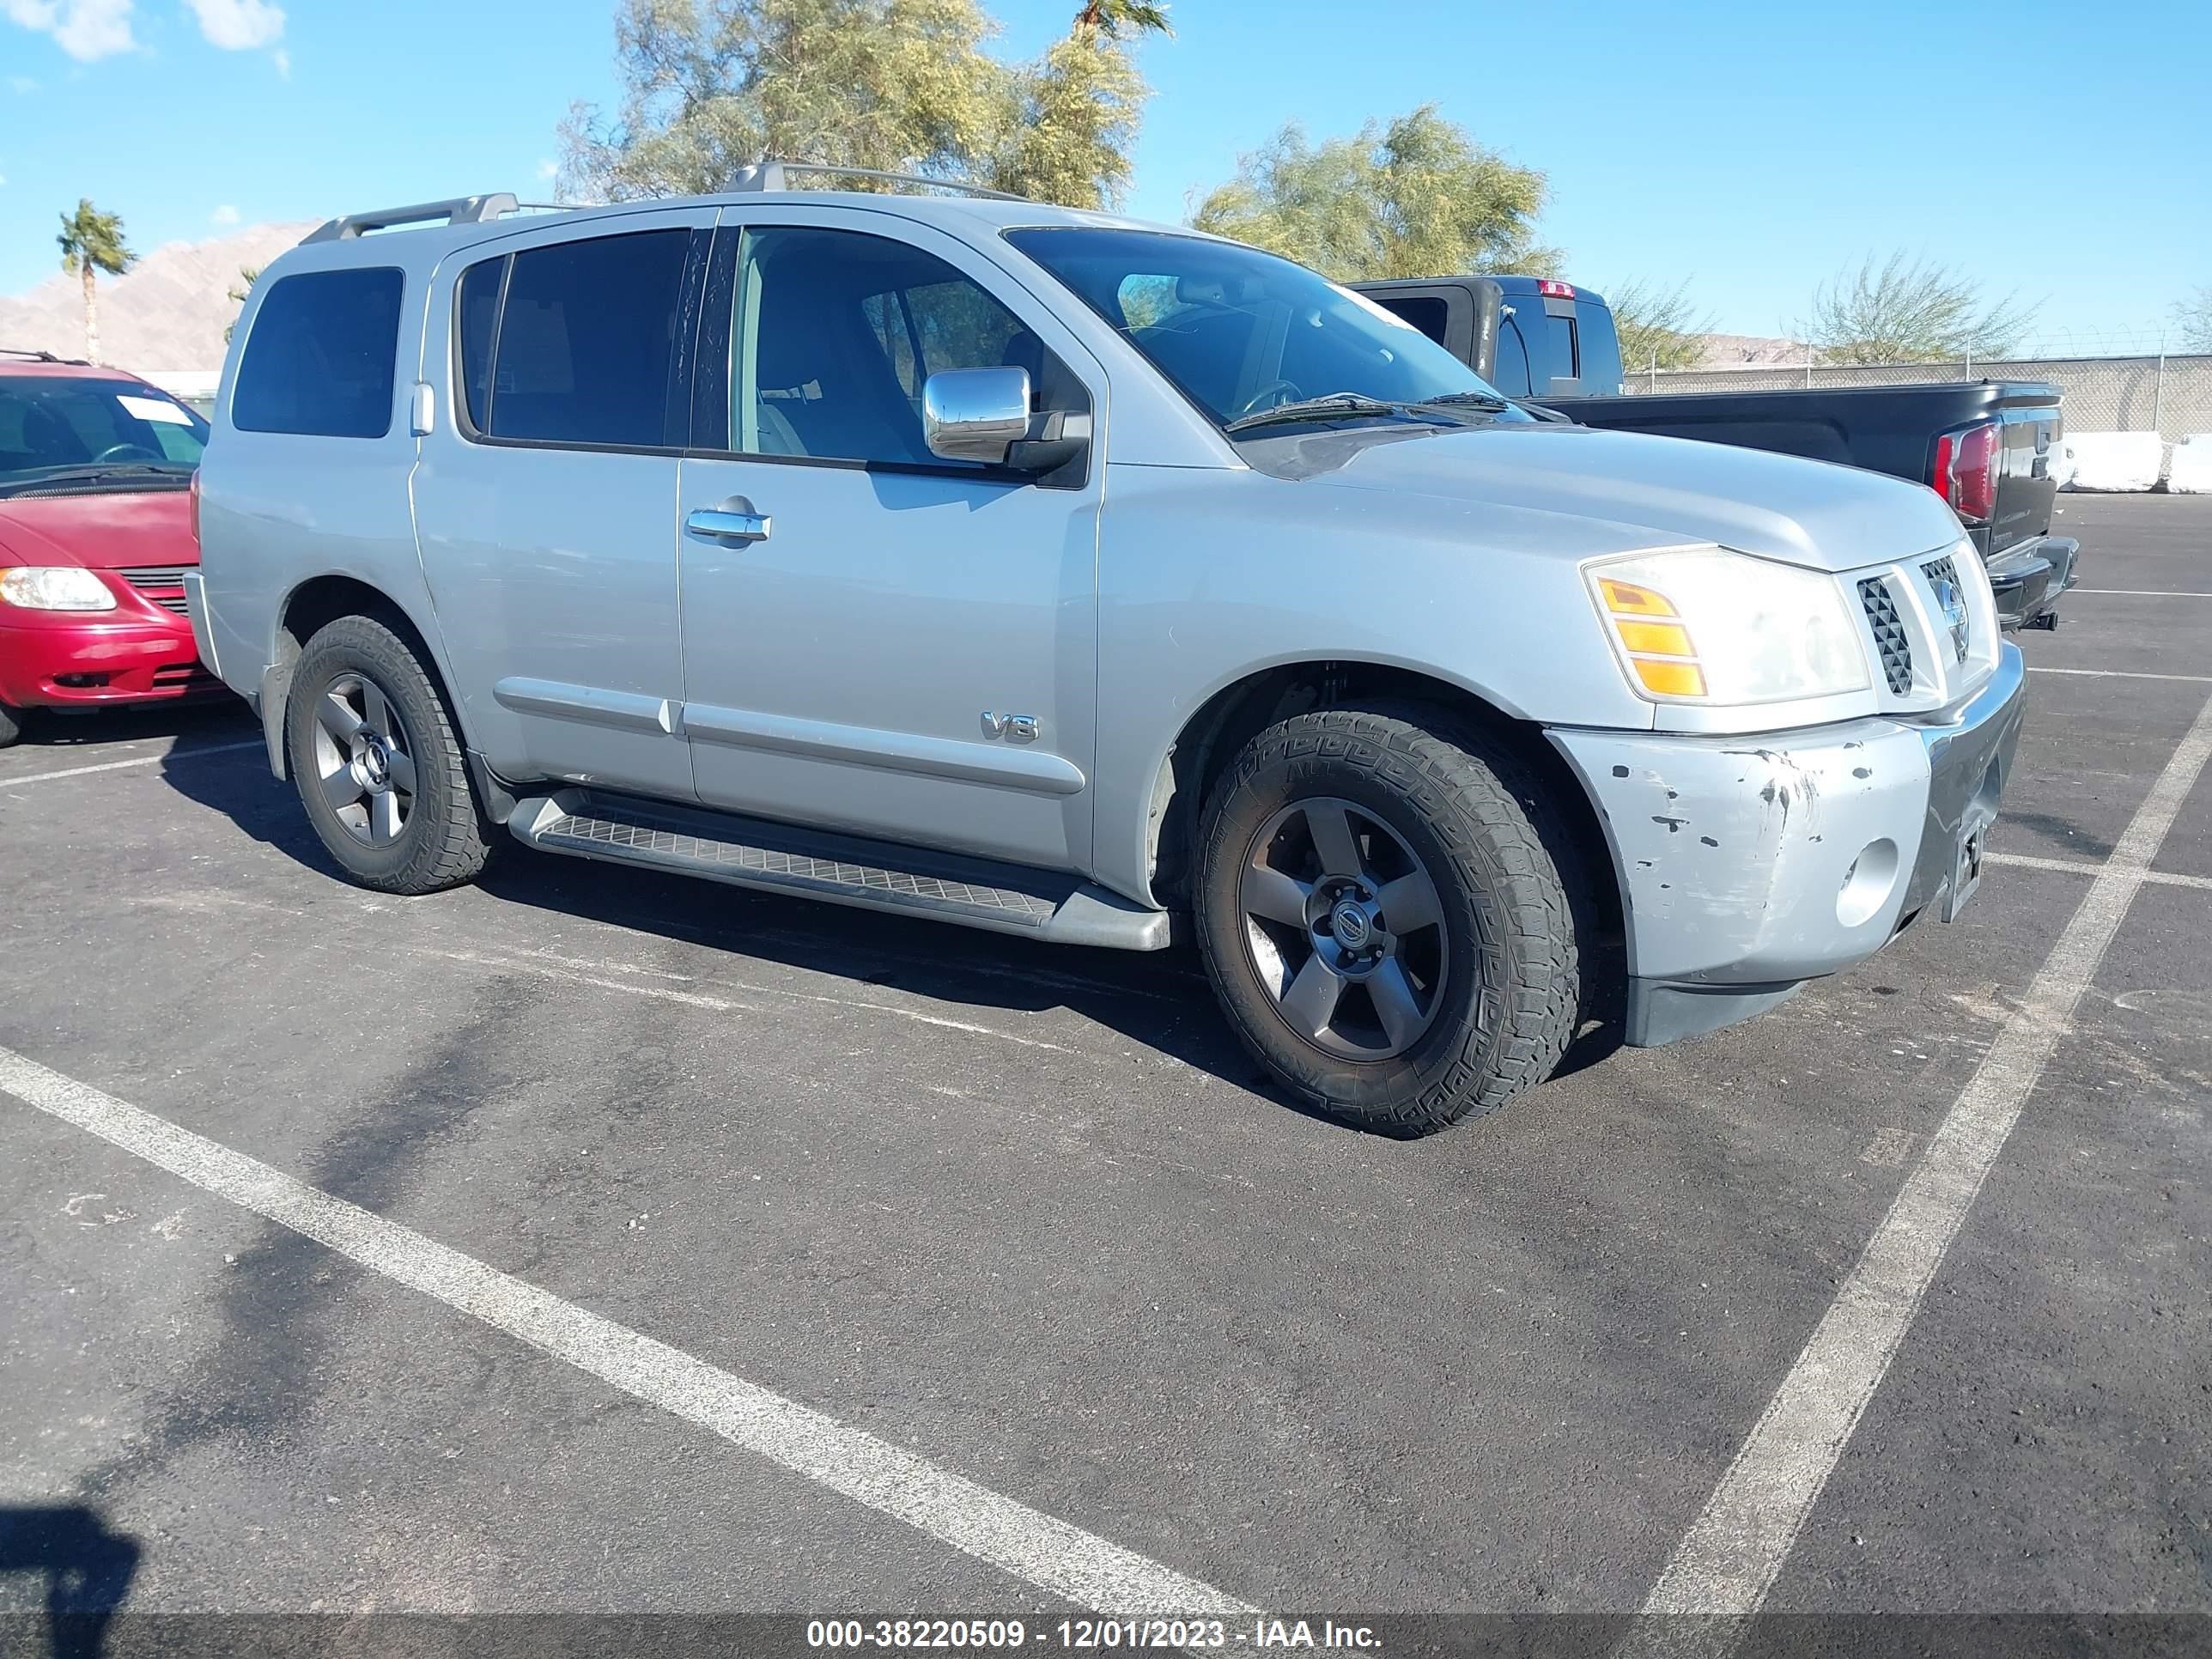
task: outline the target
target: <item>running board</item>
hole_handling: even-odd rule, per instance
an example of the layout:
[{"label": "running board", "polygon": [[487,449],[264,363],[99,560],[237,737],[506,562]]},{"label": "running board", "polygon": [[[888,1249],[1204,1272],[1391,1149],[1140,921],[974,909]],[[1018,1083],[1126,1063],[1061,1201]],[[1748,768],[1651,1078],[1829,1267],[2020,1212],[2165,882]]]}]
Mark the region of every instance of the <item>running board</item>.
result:
[{"label": "running board", "polygon": [[672,872],[762,890],[787,893],[853,906],[899,912],[1054,942],[1137,951],[1160,950],[1170,942],[1170,917],[1070,876],[715,813],[567,790],[518,801],[507,826],[519,841],[540,850]]}]

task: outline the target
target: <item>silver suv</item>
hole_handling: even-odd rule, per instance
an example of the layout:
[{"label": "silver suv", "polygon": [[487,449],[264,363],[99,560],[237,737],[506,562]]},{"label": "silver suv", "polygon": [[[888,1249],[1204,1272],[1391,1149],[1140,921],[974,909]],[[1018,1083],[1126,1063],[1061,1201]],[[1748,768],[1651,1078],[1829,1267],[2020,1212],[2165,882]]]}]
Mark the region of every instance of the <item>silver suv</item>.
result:
[{"label": "silver suv", "polygon": [[1188,232],[1001,199],[754,190],[530,216],[495,196],[333,220],[266,270],[235,332],[199,485],[204,565],[189,599],[204,660],[260,710],[270,750],[334,859],[362,884],[415,895],[469,880],[499,840],[1045,939],[1150,951],[1189,925],[1231,1024],[1291,1091],[1364,1126],[1418,1133],[1499,1104],[1553,1071],[1586,1012],[1620,997],[1628,1042],[1655,1045],[1729,1024],[1871,954],[1923,910],[1950,919],[1970,896],[2018,732],[2023,675],[1960,521],[1932,492],[1869,473],[1742,449],[1590,430],[1516,407],[1413,327],[1292,262]]}]

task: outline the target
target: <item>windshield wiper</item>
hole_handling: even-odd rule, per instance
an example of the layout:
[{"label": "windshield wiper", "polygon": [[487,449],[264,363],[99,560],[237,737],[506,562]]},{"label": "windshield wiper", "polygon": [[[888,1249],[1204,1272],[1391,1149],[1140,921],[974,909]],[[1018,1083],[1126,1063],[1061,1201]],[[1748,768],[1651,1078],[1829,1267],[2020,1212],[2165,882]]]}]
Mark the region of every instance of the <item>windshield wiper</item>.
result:
[{"label": "windshield wiper", "polygon": [[1419,400],[1415,407],[1460,407],[1496,411],[1503,411],[1516,406],[1510,400],[1499,395],[1489,392],[1464,391]]},{"label": "windshield wiper", "polygon": [[1338,416],[1389,416],[1416,422],[1428,419],[1417,407],[1401,402],[1378,399],[1352,392],[1338,392],[1287,403],[1232,420],[1223,429],[1231,434],[1270,424],[1326,419]]},{"label": "windshield wiper", "polygon": [[86,464],[64,467],[33,476],[0,482],[0,495],[19,493],[47,486],[124,477],[145,476],[188,478],[193,468],[185,464],[135,463]]}]

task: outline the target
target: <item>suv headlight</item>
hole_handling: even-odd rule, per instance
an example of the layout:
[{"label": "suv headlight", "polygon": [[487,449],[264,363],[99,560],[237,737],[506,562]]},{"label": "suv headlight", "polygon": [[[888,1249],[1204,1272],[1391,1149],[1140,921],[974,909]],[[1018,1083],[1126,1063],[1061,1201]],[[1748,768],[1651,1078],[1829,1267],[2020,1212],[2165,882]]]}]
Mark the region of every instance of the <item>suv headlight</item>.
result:
[{"label": "suv headlight", "polygon": [[71,611],[99,611],[116,609],[116,597],[93,571],[76,567],[23,567],[0,570],[0,600],[24,609]]},{"label": "suv headlight", "polygon": [[1835,580],[1825,574],[1716,547],[1675,550],[1599,561],[1584,568],[1591,597],[1607,627],[1630,683],[1639,695],[1654,701],[1726,706],[1765,703],[1865,690],[1870,683],[1865,651]]}]

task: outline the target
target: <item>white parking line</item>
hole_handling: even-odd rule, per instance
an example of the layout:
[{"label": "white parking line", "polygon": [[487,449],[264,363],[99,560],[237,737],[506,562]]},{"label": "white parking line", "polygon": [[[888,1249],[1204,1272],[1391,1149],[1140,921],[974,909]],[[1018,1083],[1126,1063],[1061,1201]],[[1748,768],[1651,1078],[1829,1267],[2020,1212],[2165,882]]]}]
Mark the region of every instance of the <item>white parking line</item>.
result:
[{"label": "white parking line", "polygon": [[2143,672],[2124,671],[2103,671],[2089,669],[2031,666],[2028,672],[2034,673],[2100,678],[2118,678],[2198,684],[2212,684],[2212,676]]},{"label": "white parking line", "polygon": [[190,749],[171,749],[160,754],[15,777],[0,776],[0,790],[69,778],[155,764],[171,759],[185,759],[224,753],[249,748],[260,749],[266,747],[261,738]]},{"label": "white parking line", "polygon": [[2066,590],[2068,593],[2089,595],[2174,598],[2212,599],[2212,592],[2151,590],[2101,590],[2075,588]]},{"label": "white parking line", "polygon": [[[1752,1614],[1765,1601],[1799,1533],[1899,1347],[1932,1280],[2082,995],[2086,993],[2157,852],[2212,751],[2212,702],[2207,702],[2150,790],[2065,929],[1906,1179],[1894,1202],[1645,1601],[1646,1614]],[[1727,1651],[1745,1634],[1741,1620],[1646,1621],[1631,1633],[1628,1650]]]},{"label": "white parking line", "polygon": [[0,1047],[0,1090],[232,1202],[322,1243],[371,1271],[416,1290],[728,1441],[1057,1595],[1099,1612],[1255,1616],[1258,1610],[1209,1585],[939,1468],[912,1454],[570,1303],[174,1124]]},{"label": "white parking line", "polygon": [[[2094,876],[2105,867],[2101,862],[1992,852],[1984,854],[1985,863],[2090,876]],[[2148,870],[2141,872],[2141,879],[2147,884],[2212,890],[2212,878]]]}]

